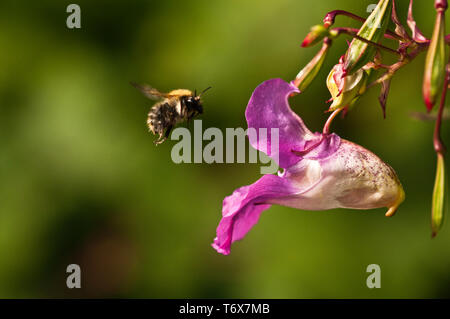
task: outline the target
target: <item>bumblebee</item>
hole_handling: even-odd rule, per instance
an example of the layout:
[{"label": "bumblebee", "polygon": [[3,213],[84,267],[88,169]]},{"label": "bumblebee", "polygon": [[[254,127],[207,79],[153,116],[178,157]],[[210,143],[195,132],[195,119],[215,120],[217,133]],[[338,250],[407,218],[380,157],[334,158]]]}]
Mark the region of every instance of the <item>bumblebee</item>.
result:
[{"label": "bumblebee", "polygon": [[157,145],[163,143],[170,135],[171,131],[175,125],[191,119],[203,113],[203,109],[201,99],[202,94],[212,87],[209,87],[198,95],[196,93],[186,89],[181,89],[173,90],[168,93],[162,93],[148,85],[141,85],[131,82],[131,84],[143,93],[148,99],[160,101],[153,105],[149,113],[148,112],[147,124],[149,129],[154,135],[158,134],[159,138],[154,143]]}]

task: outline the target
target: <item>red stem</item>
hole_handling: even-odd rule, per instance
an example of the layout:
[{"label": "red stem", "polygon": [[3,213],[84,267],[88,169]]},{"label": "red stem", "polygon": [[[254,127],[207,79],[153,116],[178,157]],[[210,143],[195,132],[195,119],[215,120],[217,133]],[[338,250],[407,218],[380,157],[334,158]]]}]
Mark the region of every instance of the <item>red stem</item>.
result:
[{"label": "red stem", "polygon": [[329,134],[330,130],[331,124],[334,119],[344,108],[340,108],[333,111],[333,112],[329,117],[326,122],[323,129],[323,134],[325,135]]},{"label": "red stem", "polygon": [[311,151],[322,143],[322,142],[330,132],[330,127],[333,120],[343,109],[344,108],[339,108],[334,111],[329,117],[326,122],[323,129],[323,133],[320,139],[315,143],[307,149],[302,151],[291,150],[291,152],[298,156],[303,156]]},{"label": "red stem", "polygon": [[369,44],[380,49],[385,50],[391,53],[401,56],[402,55],[398,51],[385,46],[372,41],[366,39],[357,35],[354,31],[354,29],[348,28],[335,28],[331,30],[333,31],[337,31],[339,35],[340,34],[346,34],[351,36],[361,41]]},{"label": "red stem", "polygon": [[445,146],[441,138],[440,132],[441,132],[442,121],[443,113],[445,107],[445,103],[448,87],[450,80],[450,64],[448,64],[446,68],[446,76],[444,82],[444,87],[442,93],[439,110],[438,111],[435,128],[434,133],[433,142],[435,151],[440,154],[444,154],[446,150]]},{"label": "red stem", "polygon": [[[335,10],[328,13],[327,13],[323,21],[324,22],[324,26],[328,28],[329,27],[334,24],[336,16],[341,15],[349,17],[353,19],[364,23],[367,20],[364,18],[347,11],[341,10]],[[399,40],[403,40],[402,37],[401,37],[394,32],[386,29],[386,33],[392,37],[390,38],[393,38]]]},{"label": "red stem", "polygon": [[[362,22],[366,22],[364,18],[349,12],[342,10],[335,10],[328,13],[327,13],[324,19],[324,24],[327,28],[333,24],[334,24],[336,16],[341,15],[349,17],[353,19]],[[389,39],[404,40],[398,35],[394,32],[389,30],[387,30],[385,35],[384,36]],[[445,41],[448,44],[450,44],[450,34],[445,36]],[[430,41],[429,39],[428,42]]]}]

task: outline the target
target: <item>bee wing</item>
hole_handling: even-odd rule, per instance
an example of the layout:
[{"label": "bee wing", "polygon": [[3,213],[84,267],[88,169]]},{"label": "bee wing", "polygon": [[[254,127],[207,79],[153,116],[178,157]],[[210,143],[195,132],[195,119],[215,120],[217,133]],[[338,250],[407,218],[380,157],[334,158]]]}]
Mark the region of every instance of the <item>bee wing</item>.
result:
[{"label": "bee wing", "polygon": [[145,85],[140,85],[134,82],[130,82],[130,84],[139,90],[148,98],[154,100],[159,100],[163,98],[167,98],[171,96],[168,94],[159,92],[157,89],[151,87],[151,86],[144,84]]}]

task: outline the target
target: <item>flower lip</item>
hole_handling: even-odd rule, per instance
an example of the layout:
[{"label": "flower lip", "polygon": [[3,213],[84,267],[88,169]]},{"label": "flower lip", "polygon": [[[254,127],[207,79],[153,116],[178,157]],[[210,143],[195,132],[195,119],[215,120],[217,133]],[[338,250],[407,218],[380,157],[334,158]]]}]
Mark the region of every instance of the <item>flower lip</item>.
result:
[{"label": "flower lip", "polygon": [[259,204],[270,199],[294,194],[298,190],[292,186],[291,182],[278,176],[269,174],[264,176],[252,185],[241,187],[234,191],[233,194],[225,198],[223,202],[222,214],[222,218],[217,229],[217,235],[212,245],[219,253],[226,255],[230,253],[231,244],[235,241],[242,239],[253,226],[258,222],[260,214],[272,206],[269,204]]}]

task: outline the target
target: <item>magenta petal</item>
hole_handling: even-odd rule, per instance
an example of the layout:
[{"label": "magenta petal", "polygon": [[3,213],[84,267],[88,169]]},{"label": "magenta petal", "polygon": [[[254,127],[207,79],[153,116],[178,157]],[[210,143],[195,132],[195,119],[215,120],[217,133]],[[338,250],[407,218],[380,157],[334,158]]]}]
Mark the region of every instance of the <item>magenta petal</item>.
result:
[{"label": "magenta petal", "polygon": [[267,200],[296,193],[298,190],[292,186],[291,182],[275,175],[265,175],[252,185],[242,187],[234,191],[233,194],[225,198],[223,202],[222,218],[217,228],[217,235],[212,246],[220,253],[226,255],[230,254],[230,246],[234,241],[242,239],[253,226],[259,221],[260,214],[271,206],[263,203]]},{"label": "magenta petal", "polygon": [[[300,92],[297,88],[281,79],[272,79],[262,83],[254,90],[247,107],[245,114],[249,128],[255,128],[257,133],[256,140],[249,135],[250,142],[253,147],[265,153],[277,162],[280,167],[285,168],[292,166],[302,158],[293,154],[290,150],[295,150],[300,151],[305,149],[305,145],[308,140],[317,139],[317,135],[312,134],[304,124],[301,118],[290,109],[288,102],[289,95],[295,92]],[[279,145],[272,148],[272,128],[278,129],[278,141]],[[267,129],[264,137],[260,136],[260,129]]]}]

